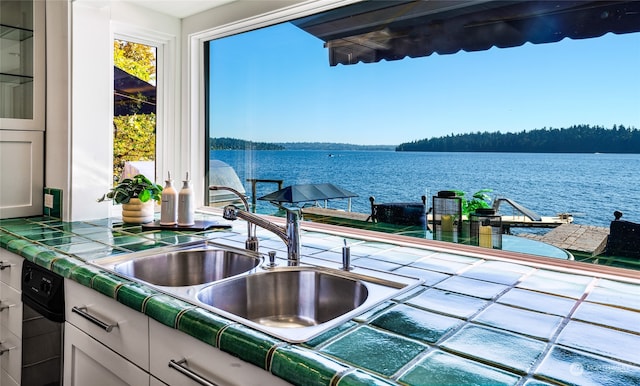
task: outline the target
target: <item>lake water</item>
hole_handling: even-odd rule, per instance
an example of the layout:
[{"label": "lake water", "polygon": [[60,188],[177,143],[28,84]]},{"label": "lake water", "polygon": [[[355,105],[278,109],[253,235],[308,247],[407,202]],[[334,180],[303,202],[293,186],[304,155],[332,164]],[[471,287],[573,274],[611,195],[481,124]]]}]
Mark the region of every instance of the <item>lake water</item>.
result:
[{"label": "lake water", "polygon": [[[369,197],[374,195],[377,203],[419,201],[422,194],[430,197],[441,190],[462,190],[469,196],[481,189],[493,189],[491,196],[508,197],[543,216],[566,212],[574,214],[574,223],[608,227],[615,210],[623,211],[625,220],[640,222],[640,154],[544,154],[522,153],[419,153],[384,151],[316,151],[291,150],[278,151],[211,151],[211,158],[225,162],[235,169],[249,194],[252,190],[246,179],[282,179],[283,186],[306,183],[332,183],[358,194],[352,201],[352,211],[370,213]],[[258,184],[257,198],[278,189],[276,184]],[[259,201],[258,212],[269,213],[275,210],[271,204]],[[347,200],[331,201],[331,207],[347,209]]]}]

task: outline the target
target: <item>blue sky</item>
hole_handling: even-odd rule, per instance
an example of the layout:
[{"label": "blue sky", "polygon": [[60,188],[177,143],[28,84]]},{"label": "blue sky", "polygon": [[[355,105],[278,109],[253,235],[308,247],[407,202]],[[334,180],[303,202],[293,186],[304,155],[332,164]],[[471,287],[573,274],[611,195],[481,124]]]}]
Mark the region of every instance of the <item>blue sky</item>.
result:
[{"label": "blue sky", "polygon": [[528,43],[520,47],[445,55],[366,64],[328,66],[328,55],[322,41],[289,24],[280,25],[218,40],[212,43],[211,112],[212,136],[271,142],[328,142],[396,145],[404,142],[456,133],[483,131],[517,132],[548,127],[567,127],[578,123],[610,127],[616,124],[640,128],[640,34],[608,35],[596,39],[576,40],[565,39],[557,43],[536,45]]}]

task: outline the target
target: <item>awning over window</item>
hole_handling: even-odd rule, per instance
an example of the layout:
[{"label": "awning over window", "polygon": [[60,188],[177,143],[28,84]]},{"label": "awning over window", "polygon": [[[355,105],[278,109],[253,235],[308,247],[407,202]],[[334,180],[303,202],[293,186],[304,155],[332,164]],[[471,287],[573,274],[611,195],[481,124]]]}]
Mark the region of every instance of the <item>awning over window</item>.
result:
[{"label": "awning over window", "polygon": [[536,44],[556,42],[565,38],[578,39],[598,37],[610,32],[618,34],[640,32],[640,1],[457,1],[453,0],[407,1],[396,0],[364,2],[298,20],[294,24],[309,33],[323,40],[328,51],[330,65],[378,62],[382,60],[398,60],[407,57],[421,57],[433,54],[451,54],[460,51],[482,51],[495,46],[501,48],[520,46],[527,42]]},{"label": "awning over window", "polygon": [[114,66],[114,116],[120,116],[138,114],[145,114],[156,113],[156,87],[149,83]]}]

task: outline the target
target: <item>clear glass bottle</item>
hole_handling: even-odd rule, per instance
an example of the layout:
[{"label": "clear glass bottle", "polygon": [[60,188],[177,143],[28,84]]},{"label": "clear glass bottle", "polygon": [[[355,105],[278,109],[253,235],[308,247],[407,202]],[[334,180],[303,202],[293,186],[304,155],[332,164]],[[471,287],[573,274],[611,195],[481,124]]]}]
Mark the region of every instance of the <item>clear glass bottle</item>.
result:
[{"label": "clear glass bottle", "polygon": [[191,226],[195,224],[194,217],[194,197],[193,192],[191,188],[188,174],[187,172],[186,178],[187,179],[183,181],[183,185],[179,193],[178,198],[178,226]]},{"label": "clear glass bottle", "polygon": [[168,173],[168,179],[164,181],[166,184],[162,192],[161,199],[161,212],[160,225],[174,225],[177,223],[178,207],[177,203],[178,199],[178,194],[173,185],[173,181],[171,177],[170,173]]}]

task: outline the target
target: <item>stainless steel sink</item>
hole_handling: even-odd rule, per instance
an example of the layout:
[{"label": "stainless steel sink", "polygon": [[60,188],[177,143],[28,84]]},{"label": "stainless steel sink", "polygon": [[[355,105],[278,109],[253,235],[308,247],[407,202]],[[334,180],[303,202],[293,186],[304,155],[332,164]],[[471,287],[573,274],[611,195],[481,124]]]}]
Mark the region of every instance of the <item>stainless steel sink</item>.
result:
[{"label": "stainless steel sink", "polygon": [[175,246],[124,255],[121,255],[95,260],[90,263],[115,273],[121,276],[148,284],[160,288],[167,293],[167,288],[182,288],[191,292],[198,286],[222,280],[231,277],[244,274],[256,269],[264,259],[256,252],[225,247],[200,242],[200,243],[177,247]]},{"label": "stainless steel sink", "polygon": [[226,317],[289,342],[303,342],[348,320],[374,306],[420,284],[421,280],[382,272],[355,273],[319,267],[301,266],[299,267],[280,267],[230,279],[204,287],[196,294],[196,299],[202,306]]},{"label": "stainless steel sink", "polygon": [[161,286],[191,286],[220,280],[247,272],[258,266],[260,260],[249,255],[227,250],[217,249],[192,249],[188,250],[168,252],[152,256],[131,260],[114,266],[114,271],[119,274]]},{"label": "stainless steel sink", "polygon": [[183,246],[174,246],[93,260],[91,264],[119,275],[145,284],[150,287],[286,341],[296,343],[306,341],[334,327],[347,321],[371,308],[420,284],[420,279],[361,268],[350,271],[328,268],[312,265],[314,259],[305,257],[306,264],[299,266],[282,266],[266,269],[261,268],[262,256],[256,252],[220,246],[210,243],[199,243]]},{"label": "stainless steel sink", "polygon": [[198,293],[197,299],[205,304],[259,324],[272,327],[292,328],[312,326],[326,322],[353,310],[364,303],[368,296],[368,289],[362,282],[310,269],[269,271],[241,277],[207,287]]}]

